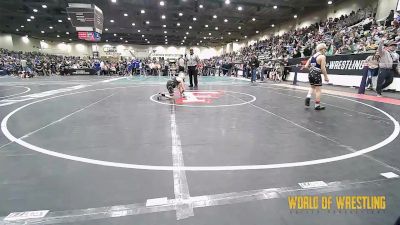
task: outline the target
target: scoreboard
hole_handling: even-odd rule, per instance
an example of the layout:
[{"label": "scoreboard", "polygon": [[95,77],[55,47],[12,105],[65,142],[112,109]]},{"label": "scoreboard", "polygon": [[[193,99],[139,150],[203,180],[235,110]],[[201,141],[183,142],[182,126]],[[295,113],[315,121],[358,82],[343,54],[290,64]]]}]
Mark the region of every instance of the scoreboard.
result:
[{"label": "scoreboard", "polygon": [[103,23],[104,19],[102,10],[93,4],[73,3],[69,3],[67,10],[68,15],[71,19],[72,26],[76,27],[76,31],[96,32],[101,34],[103,29]]},{"label": "scoreboard", "polygon": [[96,32],[91,32],[81,31],[79,32],[78,33],[78,39],[89,41],[96,42],[100,41],[101,37],[100,39],[100,34]]}]

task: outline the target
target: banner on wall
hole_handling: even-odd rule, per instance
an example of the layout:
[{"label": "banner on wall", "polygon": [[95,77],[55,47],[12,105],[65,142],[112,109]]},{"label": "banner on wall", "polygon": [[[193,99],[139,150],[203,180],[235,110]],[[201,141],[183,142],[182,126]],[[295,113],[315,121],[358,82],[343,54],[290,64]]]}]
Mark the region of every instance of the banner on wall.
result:
[{"label": "banner on wall", "polygon": [[[364,54],[341,55],[327,56],[327,70],[328,74],[343,75],[357,75],[362,76],[362,70],[364,65],[365,59],[373,53],[362,53]],[[289,65],[292,66],[292,72],[301,72],[305,73],[309,71],[305,70],[301,70],[302,68],[307,62],[309,58],[295,58],[293,59],[289,59]],[[295,66],[299,64],[301,66]]]}]

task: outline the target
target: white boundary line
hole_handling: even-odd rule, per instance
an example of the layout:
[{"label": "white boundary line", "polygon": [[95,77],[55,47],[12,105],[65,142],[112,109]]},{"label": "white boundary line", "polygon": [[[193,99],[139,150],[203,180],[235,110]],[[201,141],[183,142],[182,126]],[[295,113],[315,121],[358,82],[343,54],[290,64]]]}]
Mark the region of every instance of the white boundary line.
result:
[{"label": "white boundary line", "polygon": [[7,96],[4,96],[0,97],[0,99],[4,99],[6,98],[13,97],[15,96],[24,94],[32,90],[28,87],[22,86],[13,86],[16,87],[21,87],[26,89],[26,91],[20,93]]},{"label": "white boundary line", "polygon": [[[361,104],[376,110],[388,117],[393,123],[394,129],[391,135],[384,140],[372,146],[350,153],[338,156],[315,160],[297,162],[273,164],[259,165],[226,166],[184,166],[180,168],[180,170],[193,171],[227,171],[250,170],[275,169],[282,168],[298,167],[321,164],[339,161],[352,158],[357,157],[376,150],[383,147],[396,139],[400,132],[400,125],[390,114],[378,108],[368,104],[354,100],[342,97],[337,97],[339,98]],[[122,163],[98,160],[64,154],[45,149],[26,142],[13,136],[8,129],[7,124],[10,117],[19,111],[33,104],[47,100],[76,94],[85,93],[103,90],[108,90],[120,88],[129,88],[127,87],[117,87],[115,88],[111,88],[97,89],[79,92],[70,93],[51,97],[32,102],[22,106],[9,113],[1,122],[1,129],[3,133],[9,140],[17,143],[20,145],[37,152],[60,158],[91,164],[112,167],[147,170],[170,171],[176,170],[176,168],[172,166],[158,166],[135,164]]]},{"label": "white boundary line", "polygon": [[[245,93],[230,91],[222,90],[222,92],[232,93],[244,95],[248,96],[252,98],[250,101],[245,101],[241,103],[232,104],[228,105],[185,105],[175,104],[164,102],[158,101],[153,98],[159,94],[155,94],[151,96],[150,95],[150,100],[156,103],[162,104],[165,105],[173,105],[181,107],[200,108],[213,108],[228,107],[239,106],[251,103],[255,101],[256,101],[256,97],[252,95]],[[217,91],[215,90],[206,90],[207,91]],[[205,90],[201,90],[201,91],[205,91]]]}]

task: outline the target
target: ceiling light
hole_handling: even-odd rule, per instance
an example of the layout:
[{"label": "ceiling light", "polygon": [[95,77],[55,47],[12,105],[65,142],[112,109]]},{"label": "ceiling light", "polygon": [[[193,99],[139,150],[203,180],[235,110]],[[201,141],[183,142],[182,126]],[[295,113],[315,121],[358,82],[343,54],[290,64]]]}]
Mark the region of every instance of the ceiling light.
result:
[{"label": "ceiling light", "polygon": [[228,32],[228,35],[231,35],[231,32]]},{"label": "ceiling light", "polygon": [[206,39],[206,37],[203,37],[203,39]]},{"label": "ceiling light", "polygon": [[135,23],[132,23],[132,26],[135,26]]},{"label": "ceiling light", "polygon": [[114,36],[116,36],[118,35],[114,33]]},{"label": "ceiling light", "polygon": [[240,11],[242,11],[243,10],[242,6],[239,6],[237,9]]},{"label": "ceiling light", "polygon": [[123,40],[122,36],[121,38],[120,36],[120,40]]},{"label": "ceiling light", "polygon": [[59,36],[61,35],[57,35],[57,38],[61,37]]},{"label": "ceiling light", "polygon": [[35,17],[34,16],[30,16],[31,19],[35,19]]},{"label": "ceiling light", "polygon": [[24,25],[21,25],[21,28],[24,28]]},{"label": "ceiling light", "polygon": [[196,21],[198,19],[195,17],[193,17],[193,21]]},{"label": "ceiling light", "polygon": [[52,25],[51,27],[50,25],[49,29],[53,29]]},{"label": "ceiling light", "polygon": [[147,24],[150,24],[150,22],[148,21],[144,22]]},{"label": "ceiling light", "polygon": [[161,18],[164,19],[167,17],[164,15],[162,15]]},{"label": "ceiling light", "polygon": [[275,5],[273,8],[276,9],[279,7]]},{"label": "ceiling light", "polygon": [[247,36],[243,36],[246,38],[247,38]]},{"label": "ceiling light", "polygon": [[220,39],[223,39],[222,35]]},{"label": "ceiling light", "polygon": [[202,40],[198,41],[201,43],[202,43]]},{"label": "ceiling light", "polygon": [[167,31],[164,31],[164,34],[167,34]]},{"label": "ceiling light", "polygon": [[168,43],[169,42],[165,42],[166,46]]},{"label": "ceiling light", "polygon": [[275,27],[275,25],[273,24],[270,26]]},{"label": "ceiling light", "polygon": [[42,31],[40,32],[43,34],[46,32]]},{"label": "ceiling light", "polygon": [[105,28],[105,31],[108,31],[108,28]]},{"label": "ceiling light", "polygon": [[116,0],[111,0],[112,3],[116,3]]},{"label": "ceiling light", "polygon": [[209,33],[209,36],[211,36],[211,33]]},{"label": "ceiling light", "polygon": [[148,44],[150,44],[150,41],[147,41]]},{"label": "ceiling light", "polygon": [[238,29],[241,29],[241,26],[239,26]]},{"label": "ceiling light", "polygon": [[187,39],[186,35],[185,37],[184,35],[184,39]]},{"label": "ceiling light", "polygon": [[257,29],[256,33],[258,34],[259,32]]},{"label": "ceiling light", "polygon": [[331,5],[333,2],[332,1],[328,1],[328,5]]},{"label": "ceiling light", "polygon": [[218,30],[220,28],[216,27],[215,26],[215,30]]},{"label": "ceiling light", "polygon": [[140,36],[145,37],[145,35],[143,34]]},{"label": "ceiling light", "polygon": [[252,21],[256,21],[256,18],[252,18]]},{"label": "ceiling light", "polygon": [[145,39],[145,41],[148,41],[148,39]]},{"label": "ceiling light", "polygon": [[114,23],[114,20],[110,20],[111,23]]},{"label": "ceiling light", "polygon": [[294,18],[297,18],[299,16],[295,15],[294,14]]},{"label": "ceiling light", "polygon": [[16,31],[18,32],[19,30],[17,27]]},{"label": "ceiling light", "polygon": [[71,18],[70,17],[67,18],[70,22]]},{"label": "ceiling light", "polygon": [[160,6],[164,6],[165,4],[165,2],[164,1],[160,1],[159,5],[160,3]]},{"label": "ceiling light", "polygon": [[47,8],[47,5],[42,5],[42,8]]},{"label": "ceiling light", "polygon": [[199,45],[199,43],[196,44]]},{"label": "ceiling light", "polygon": [[180,11],[179,16],[183,16],[183,12],[182,14]]},{"label": "ceiling light", "polygon": [[228,19],[224,19],[224,22],[228,22]]},{"label": "ceiling light", "polygon": [[128,43],[127,39],[126,41],[125,39],[125,43]]},{"label": "ceiling light", "polygon": [[108,40],[105,41],[108,42]]},{"label": "ceiling light", "polygon": [[146,11],[142,9],[141,12],[141,14],[144,14],[145,12]]},{"label": "ceiling light", "polygon": [[189,35],[189,32],[186,32],[186,35]]},{"label": "ceiling light", "polygon": [[129,15],[126,13],[124,13],[124,16],[127,17]]},{"label": "ceiling light", "polygon": [[213,18],[216,19],[217,17],[217,15],[213,15]]},{"label": "ceiling light", "polygon": [[238,39],[236,39],[236,42],[238,42]]},{"label": "ceiling light", "polygon": [[189,26],[189,29],[192,29],[192,26]]},{"label": "ceiling light", "polygon": [[230,4],[230,0],[225,0],[225,4]]},{"label": "ceiling light", "polygon": [[71,33],[67,32],[66,31],[66,35],[69,35]]},{"label": "ceiling light", "polygon": [[72,41],[72,39],[69,39],[69,41]]},{"label": "ceiling light", "polygon": [[199,8],[203,8],[203,5],[201,4],[200,3]]},{"label": "ceiling light", "polygon": [[167,38],[167,36],[164,37]]},{"label": "ceiling light", "polygon": [[206,23],[205,27],[207,28],[208,26]]},{"label": "ceiling light", "polygon": [[163,27],[166,28],[166,25],[164,23]]},{"label": "ceiling light", "polygon": [[137,30],[138,33],[142,32],[140,31],[142,30]]},{"label": "ceiling light", "polygon": [[62,20],[58,20],[59,23],[62,23]]},{"label": "ceiling light", "polygon": [[33,12],[37,13],[39,11],[37,9],[33,9]]},{"label": "ceiling light", "polygon": [[180,26],[180,23],[177,23],[177,26]]}]

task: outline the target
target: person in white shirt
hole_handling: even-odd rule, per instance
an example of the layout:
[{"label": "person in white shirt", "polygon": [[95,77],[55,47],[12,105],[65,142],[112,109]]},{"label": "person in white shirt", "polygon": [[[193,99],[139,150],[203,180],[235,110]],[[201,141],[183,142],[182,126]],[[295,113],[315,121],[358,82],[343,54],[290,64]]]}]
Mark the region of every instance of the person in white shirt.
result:
[{"label": "person in white shirt", "polygon": [[185,65],[185,61],[182,54],[181,56],[178,60],[178,72],[184,72]]},{"label": "person in white shirt", "polygon": [[196,87],[196,89],[198,85],[197,72],[198,74],[197,67],[197,66],[199,62],[200,61],[198,56],[194,54],[194,53],[193,49],[190,49],[190,53],[187,57],[186,55],[186,60],[187,64],[189,77],[190,85],[189,87],[193,87],[193,79],[194,81],[194,87]]}]

